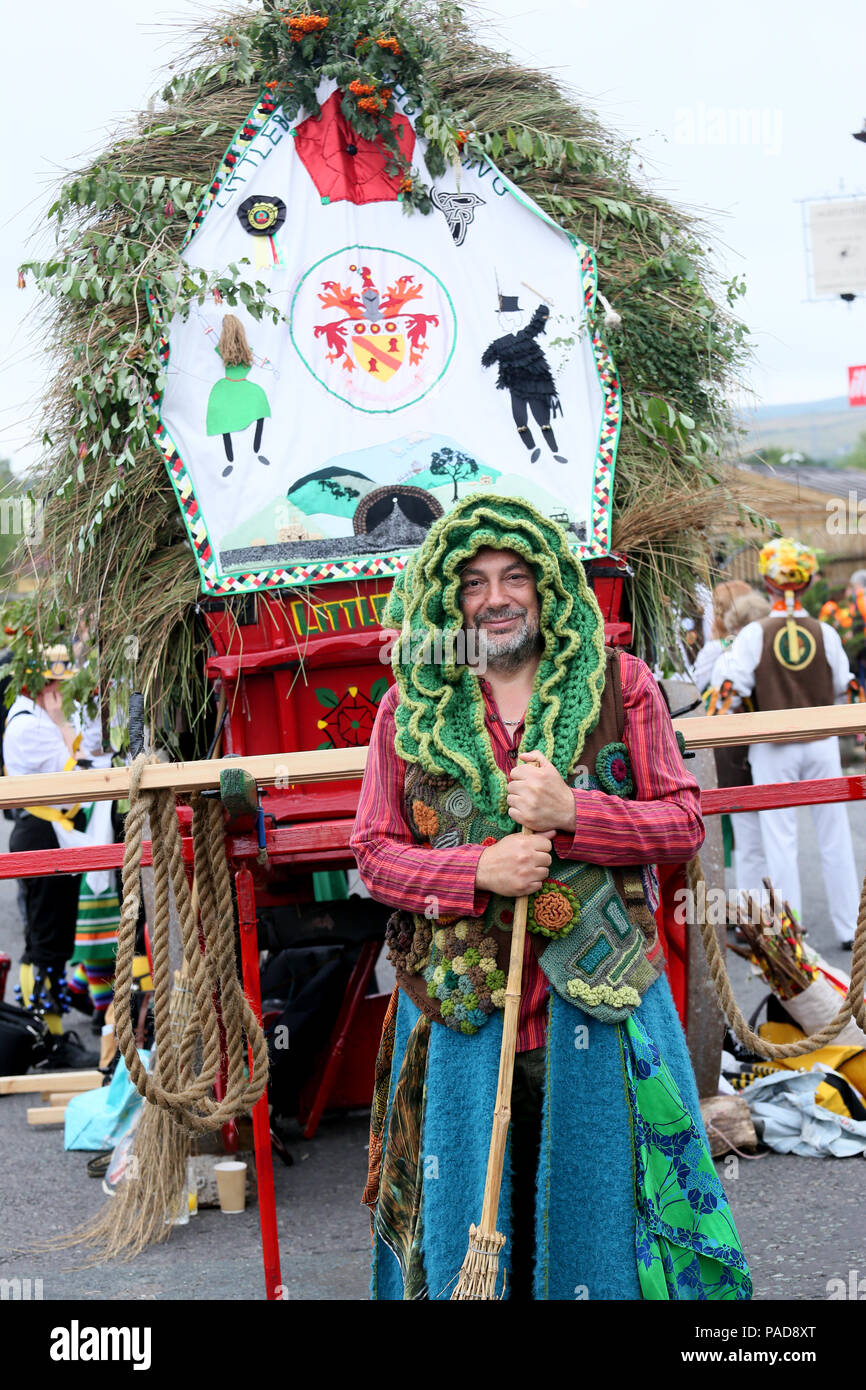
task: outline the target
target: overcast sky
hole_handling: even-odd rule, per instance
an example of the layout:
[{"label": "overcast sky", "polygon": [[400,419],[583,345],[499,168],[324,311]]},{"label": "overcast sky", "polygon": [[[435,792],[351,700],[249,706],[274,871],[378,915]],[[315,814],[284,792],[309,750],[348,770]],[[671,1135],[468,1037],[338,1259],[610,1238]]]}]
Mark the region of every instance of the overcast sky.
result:
[{"label": "overcast sky", "polygon": [[[774,404],[845,395],[848,365],[866,361],[866,301],[809,303],[800,199],[866,192],[866,145],[850,138],[866,116],[866,7],[861,0],[731,0],[701,7],[692,0],[623,0],[604,6],[588,0],[553,0],[537,5],[498,0],[483,13],[515,56],[549,68],[610,126],[637,144],[655,188],[676,203],[709,211],[721,271],[745,275],[749,289],[740,312],[755,333],[756,360],[750,381],[759,401]],[[21,466],[32,458],[33,414],[50,373],[26,316],[36,295],[16,290],[16,271],[47,202],[52,180],[103,144],[107,132],[144,105],[159,84],[184,19],[222,8],[205,0],[155,0],[43,0],[7,7],[3,22],[7,56],[1,98],[6,135],[7,173],[0,226],[0,312],[4,329],[0,358],[0,451]]]}]

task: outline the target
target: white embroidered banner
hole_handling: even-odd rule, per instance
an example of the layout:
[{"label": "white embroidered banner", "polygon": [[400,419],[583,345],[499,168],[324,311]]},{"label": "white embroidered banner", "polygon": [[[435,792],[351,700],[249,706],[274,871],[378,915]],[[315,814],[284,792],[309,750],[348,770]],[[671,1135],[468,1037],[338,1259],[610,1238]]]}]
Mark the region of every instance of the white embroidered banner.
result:
[{"label": "white embroidered banner", "polygon": [[[257,321],[242,309],[211,302],[167,327],[167,378],[156,436],[177,491],[207,591],[221,593],[399,571],[434,519],[471,491],[522,496],[569,528],[577,554],[603,554],[609,549],[610,497],[620,414],[619,383],[603,342],[586,325],[595,290],[594,259],[488,163],[470,158],[433,185],[433,212],[405,214],[381,150],[356,136],[341,113],[339,93],[328,83],[321,88],[322,118],[288,122],[265,96],[233,140],[183,252],[190,263],[216,273],[247,258],[246,278],[265,281],[281,322]],[[393,120],[408,161],[423,169],[423,143],[408,113]]]}]

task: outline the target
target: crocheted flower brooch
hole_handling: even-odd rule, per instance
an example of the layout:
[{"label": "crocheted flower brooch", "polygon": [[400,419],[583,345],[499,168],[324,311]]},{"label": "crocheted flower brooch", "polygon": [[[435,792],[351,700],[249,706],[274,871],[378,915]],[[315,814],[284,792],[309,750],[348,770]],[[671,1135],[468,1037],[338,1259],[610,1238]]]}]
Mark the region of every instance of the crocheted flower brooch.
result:
[{"label": "crocheted flower brooch", "polygon": [[527,914],[527,930],[552,938],[564,937],[575,927],[580,915],[580,902],[572,890],[565,884],[553,879],[548,879],[539,891],[529,898]]},{"label": "crocheted flower brooch", "polygon": [[612,742],[602,746],[597,755],[595,765],[596,774],[601,789],[610,794],[625,798],[633,795],[635,790],[628,750],[623,742]]}]

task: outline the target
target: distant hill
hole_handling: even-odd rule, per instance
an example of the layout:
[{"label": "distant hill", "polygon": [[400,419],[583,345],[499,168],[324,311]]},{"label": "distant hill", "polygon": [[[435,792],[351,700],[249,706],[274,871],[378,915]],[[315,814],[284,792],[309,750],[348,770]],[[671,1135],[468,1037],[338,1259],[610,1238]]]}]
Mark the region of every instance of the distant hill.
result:
[{"label": "distant hill", "polygon": [[741,412],[739,422],[748,433],[742,442],[742,453],[773,447],[800,451],[814,459],[824,459],[838,464],[853,448],[860,433],[866,430],[866,408],[850,407],[846,396],[817,401],[761,406],[753,410]]},{"label": "distant hill", "polygon": [[333,465],[323,467],[299,478],[289,490],[289,494],[296,490],[302,489],[308,482],[345,476],[350,476],[360,478],[365,481],[371,481],[366,474],[342,466]]},{"label": "distant hill", "polygon": [[[349,518],[353,516],[361,497],[375,488],[374,482],[360,473],[353,470],[328,467],[301,479],[289,489],[288,497],[292,503],[308,516],[320,513],[331,513]],[[346,495],[336,494],[325,486],[326,481],[341,487]]]}]

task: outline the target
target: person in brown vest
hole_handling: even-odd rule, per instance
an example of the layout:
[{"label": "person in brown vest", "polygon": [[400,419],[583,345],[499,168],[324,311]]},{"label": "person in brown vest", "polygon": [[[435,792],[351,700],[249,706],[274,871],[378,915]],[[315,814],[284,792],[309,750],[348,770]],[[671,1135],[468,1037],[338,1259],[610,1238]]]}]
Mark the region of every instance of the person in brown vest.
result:
[{"label": "person in brown vest", "polygon": [[[853,677],[837,631],[809,615],[798,600],[817,568],[815,553],[792,539],[780,538],[767,543],[760,552],[759,568],[774,606],[769,617],[746,625],[715,665],[711,683],[720,690],[728,679],[739,696],[753,696],[759,710],[799,709],[832,704],[849,690]],[[841,803],[810,806],[834,931],[844,949],[851,948],[857,920],[860,894],[847,811]],[[762,743],[749,745],[749,760],[755,785],[842,776],[838,737],[791,743]],[[766,860],[773,886],[800,917],[801,904],[796,807],[761,811],[760,820]],[[737,884],[761,901],[761,884]]]}]

